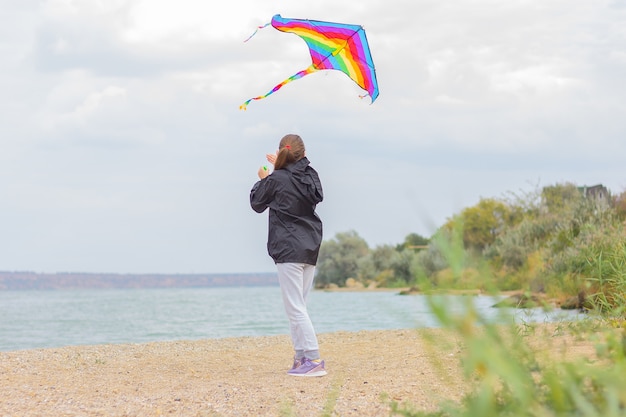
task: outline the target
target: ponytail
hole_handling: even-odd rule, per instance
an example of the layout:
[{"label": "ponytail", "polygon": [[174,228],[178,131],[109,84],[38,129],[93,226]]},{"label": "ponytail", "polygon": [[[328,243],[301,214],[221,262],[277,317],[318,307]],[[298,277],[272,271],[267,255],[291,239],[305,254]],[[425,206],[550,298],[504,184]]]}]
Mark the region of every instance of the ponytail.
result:
[{"label": "ponytail", "polygon": [[280,142],[277,157],[273,167],[277,170],[285,168],[287,166],[303,158],[305,153],[305,149],[304,144],[299,135],[290,134],[283,137]]}]

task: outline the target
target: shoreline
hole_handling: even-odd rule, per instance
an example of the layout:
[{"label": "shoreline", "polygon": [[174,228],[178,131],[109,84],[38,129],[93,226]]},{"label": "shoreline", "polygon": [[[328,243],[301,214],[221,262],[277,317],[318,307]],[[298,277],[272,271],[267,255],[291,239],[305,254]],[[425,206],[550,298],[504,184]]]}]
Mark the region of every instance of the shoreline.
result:
[{"label": "shoreline", "polygon": [[[328,333],[317,336],[329,375],[319,378],[297,378],[286,375],[293,355],[289,336],[242,337],[193,341],[156,342],[136,344],[78,346],[17,351],[0,353],[0,392],[4,400],[0,403],[0,415],[43,416],[71,415],[92,416],[204,415],[215,416],[275,416],[282,415],[319,416],[331,404],[336,416],[380,416],[389,414],[389,405],[381,398],[385,396],[394,401],[407,401],[426,409],[435,409],[435,398],[447,398],[462,393],[460,368],[452,370],[446,382],[428,362],[420,331],[406,330]],[[426,390],[418,389],[421,380],[429,380]],[[448,354],[441,353],[440,362]]]},{"label": "shoreline", "polygon": [[[320,349],[329,375],[321,378],[297,378],[286,375],[293,353],[288,335],[109,345],[79,346],[0,352],[0,415],[41,416],[75,415],[86,416],[146,416],[151,415],[264,416],[290,415],[307,416],[331,415],[352,416],[389,416],[390,400],[422,410],[436,410],[443,400],[458,401],[471,387],[464,379],[460,361],[463,351],[459,338],[446,329],[423,329],[359,331],[319,334]],[[586,342],[567,341],[588,350]]]}]

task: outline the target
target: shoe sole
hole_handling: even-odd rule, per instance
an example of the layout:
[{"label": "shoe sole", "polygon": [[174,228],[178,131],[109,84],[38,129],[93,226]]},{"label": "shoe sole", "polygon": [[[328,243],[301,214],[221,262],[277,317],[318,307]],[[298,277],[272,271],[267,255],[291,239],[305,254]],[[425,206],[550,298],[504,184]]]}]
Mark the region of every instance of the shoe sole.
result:
[{"label": "shoe sole", "polygon": [[322,370],[318,371],[301,374],[291,373],[288,372],[288,375],[292,376],[301,377],[318,377],[327,375],[327,373],[325,370]]}]

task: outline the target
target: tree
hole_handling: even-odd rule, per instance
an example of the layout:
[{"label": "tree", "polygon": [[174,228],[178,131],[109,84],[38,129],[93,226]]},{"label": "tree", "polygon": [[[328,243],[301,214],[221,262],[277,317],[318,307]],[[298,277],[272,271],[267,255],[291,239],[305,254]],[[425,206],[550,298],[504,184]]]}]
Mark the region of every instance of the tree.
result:
[{"label": "tree", "polygon": [[475,250],[479,252],[494,242],[498,234],[504,227],[512,224],[516,222],[515,212],[510,209],[508,205],[501,201],[493,199],[481,199],[479,203],[473,207],[465,208],[461,213],[450,220],[444,225],[444,229],[451,231],[460,224],[462,229],[464,248]]},{"label": "tree", "polygon": [[621,192],[618,196],[614,197],[612,202],[614,207],[617,218],[623,221],[626,219],[626,190]]},{"label": "tree", "polygon": [[393,257],[397,251],[392,246],[388,245],[383,245],[375,248],[370,254],[375,271],[380,272],[385,270],[392,269],[392,261]]},{"label": "tree", "polygon": [[394,279],[394,275],[392,262],[394,257],[397,252],[392,245],[381,245],[373,249],[369,254],[366,262],[361,263],[360,277],[367,280],[372,280],[376,282],[378,286],[384,286],[388,285],[390,281]]},{"label": "tree", "polygon": [[571,183],[567,183],[563,184],[559,184],[543,187],[541,194],[541,200],[543,205],[549,212],[553,213],[558,212],[570,206],[578,203],[583,197],[577,186]]},{"label": "tree", "polygon": [[349,232],[337,233],[334,239],[323,242],[321,247],[317,266],[316,287],[324,287],[330,284],[336,284],[340,286],[344,286],[347,278],[357,278],[361,260],[369,254],[369,248],[365,240],[360,237],[354,230]]},{"label": "tree", "polygon": [[396,246],[396,251],[401,251],[406,248],[415,249],[421,249],[429,244],[430,240],[416,233],[411,233],[406,236],[404,242]]},{"label": "tree", "polygon": [[396,284],[400,283],[407,284],[413,281],[415,277],[413,272],[413,268],[414,258],[417,256],[413,250],[404,250],[402,251],[396,251],[394,255],[391,260],[391,263],[394,274],[394,279]]}]

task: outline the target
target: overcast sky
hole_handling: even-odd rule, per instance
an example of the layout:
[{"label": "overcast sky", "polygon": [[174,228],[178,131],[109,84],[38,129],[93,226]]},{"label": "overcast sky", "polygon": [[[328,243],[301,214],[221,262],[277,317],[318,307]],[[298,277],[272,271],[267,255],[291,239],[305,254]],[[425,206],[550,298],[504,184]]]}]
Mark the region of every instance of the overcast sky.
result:
[{"label": "overcast sky", "polygon": [[[484,198],[529,191],[554,183],[605,184],[615,195],[626,188],[626,0],[319,0],[312,2],[246,0],[0,0],[0,270],[51,272],[188,273],[274,271],[274,266],[266,252],[267,213],[256,214],[249,207],[249,193],[266,152],[274,151],[282,135],[295,132],[303,137],[312,166],[319,171],[326,198],[318,207],[326,239],[353,229],[372,246],[401,243],[410,232],[428,237],[452,215]],[[359,24],[365,27],[376,69],[381,94],[373,105],[357,85],[339,71],[321,71],[289,84],[265,100],[252,102],[245,113],[238,108],[246,99],[266,93],[279,82],[311,64],[306,45],[299,37],[267,27],[246,43],[242,42],[259,26],[270,21],[272,15]]]}]

